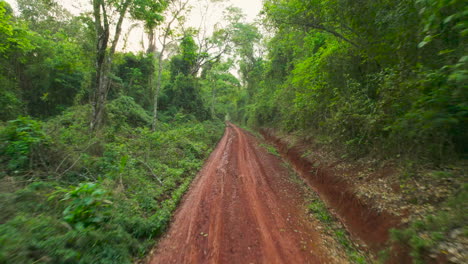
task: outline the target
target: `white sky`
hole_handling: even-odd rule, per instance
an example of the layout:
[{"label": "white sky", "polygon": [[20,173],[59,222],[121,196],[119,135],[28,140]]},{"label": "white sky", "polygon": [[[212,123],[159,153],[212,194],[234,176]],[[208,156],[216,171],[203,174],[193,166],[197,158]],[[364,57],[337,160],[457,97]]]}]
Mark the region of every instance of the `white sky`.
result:
[{"label": "white sky", "polygon": [[247,16],[247,21],[252,22],[258,14],[262,8],[263,2],[262,0],[230,0],[229,2],[233,4],[233,5],[241,8]]}]

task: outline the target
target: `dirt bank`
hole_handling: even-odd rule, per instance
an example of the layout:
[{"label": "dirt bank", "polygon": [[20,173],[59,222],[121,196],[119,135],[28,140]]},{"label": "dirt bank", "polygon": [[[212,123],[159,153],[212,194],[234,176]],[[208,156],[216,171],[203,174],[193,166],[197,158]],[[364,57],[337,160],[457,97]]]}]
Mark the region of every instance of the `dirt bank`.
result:
[{"label": "dirt bank", "polygon": [[[401,226],[401,222],[399,217],[384,210],[375,208],[369,202],[365,202],[356,195],[354,183],[341,177],[335,169],[333,164],[328,165],[323,163],[319,157],[312,159],[308,158],[299,145],[293,145],[276,136],[272,130],[265,129],[260,132],[267,141],[275,145],[283,158],[293,165],[294,169],[308,184],[312,189],[316,191],[319,195],[333,211],[335,214],[345,225],[352,236],[364,242],[365,244],[372,252],[377,253],[388,246],[389,229]],[[389,262],[392,263],[410,263],[410,260],[406,253],[396,248],[392,253],[393,255]],[[341,173],[349,173],[342,170]]]}]

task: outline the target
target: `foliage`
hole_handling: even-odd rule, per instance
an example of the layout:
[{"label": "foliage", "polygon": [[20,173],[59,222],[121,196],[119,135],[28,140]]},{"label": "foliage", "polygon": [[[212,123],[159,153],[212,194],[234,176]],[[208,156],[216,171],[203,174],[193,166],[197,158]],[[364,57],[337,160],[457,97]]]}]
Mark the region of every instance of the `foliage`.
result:
[{"label": "foliage", "polygon": [[13,119],[20,114],[23,114],[23,104],[19,97],[19,93],[16,80],[12,76],[12,72],[11,68],[7,66],[12,58],[18,59],[22,59],[24,54],[32,49],[33,47],[29,38],[30,32],[22,25],[14,21],[12,17],[12,8],[4,1],[0,1],[0,73],[0,103],[3,107],[0,110],[0,120],[8,120]]},{"label": "foliage", "polygon": [[108,104],[107,110],[109,117],[113,125],[120,125],[143,126],[151,124],[151,118],[147,112],[138,104],[134,101],[133,97],[126,96],[122,96],[112,101]]},{"label": "foliage", "polygon": [[274,146],[267,144],[261,144],[259,145],[263,147],[271,154],[279,157],[280,155]]},{"label": "foliage", "polygon": [[112,88],[109,93],[109,98],[114,99],[122,95],[132,97],[137,104],[141,105],[144,109],[148,111],[152,109],[152,96],[147,96],[152,94],[151,88],[148,84],[151,74],[151,56],[141,53],[137,54],[129,53],[122,54],[118,53],[114,61],[115,73],[114,81],[112,84]]},{"label": "foliage", "polygon": [[170,100],[166,101],[162,100],[161,105],[162,110],[168,110],[169,106],[185,113],[186,114],[193,114],[198,120],[206,120],[208,116],[207,112],[202,102],[200,85],[199,80],[195,76],[197,73],[196,63],[199,55],[197,45],[191,35],[186,35],[181,39],[180,50],[180,54],[171,58],[170,71],[170,81],[165,90],[165,96]]},{"label": "foliage", "polygon": [[[85,25],[80,19],[72,17],[52,0],[48,2],[39,0],[33,3],[29,1],[19,1],[19,7],[21,12],[21,19],[15,18],[9,15],[2,17],[1,24],[5,26],[4,39],[9,41],[4,45],[0,62],[0,82],[3,86],[0,90],[0,101],[5,101],[6,106],[1,115],[3,120],[12,119],[18,114],[25,113],[37,117],[51,116],[60,113],[64,108],[72,105],[76,95],[82,92],[87,83],[90,73],[90,58],[84,48],[87,43],[83,37],[86,33]],[[1,1],[2,6],[6,2]],[[63,96],[64,92],[68,96]]]},{"label": "foliage", "polygon": [[[200,59],[212,55],[199,52],[197,44],[191,35],[184,36],[177,54],[160,62],[172,68],[163,72],[164,85],[168,89],[162,91],[163,106],[157,131],[150,131],[151,117],[147,111],[152,110],[154,91],[150,83],[154,74],[154,55],[117,52],[109,57],[114,51],[103,38],[101,54],[96,53],[98,39],[112,34],[105,24],[120,23],[111,16],[119,13],[128,14],[135,19],[143,20],[148,30],[163,21],[161,13],[167,6],[167,1],[96,1],[103,28],[96,27],[96,17],[86,13],[76,17],[55,1],[43,0],[18,0],[19,15],[13,16],[13,10],[4,1],[0,1],[0,120],[9,122],[0,123],[0,210],[5,213],[0,216],[0,263],[131,263],[147,254],[149,249],[154,246],[154,239],[164,232],[178,203],[221,135],[224,127],[220,121],[210,121],[206,105],[202,97],[202,77],[198,76]],[[100,72],[108,82],[103,87],[110,98],[104,98],[105,109],[102,113],[102,127],[91,133],[89,126],[94,106],[88,103],[96,84],[93,80]],[[225,86],[238,84],[238,80],[224,69],[222,76],[211,76],[223,80],[219,83],[220,97],[226,96]],[[100,55],[108,62],[101,70],[96,63]],[[225,112],[223,105],[218,103],[217,108],[220,113]]]},{"label": "foliage", "polygon": [[[89,77],[89,61],[85,60],[85,52],[73,41],[69,41],[69,38],[65,32],[61,32],[50,36],[44,37],[38,34],[33,35],[32,41],[37,47],[34,51],[37,56],[31,56],[27,58],[21,68],[22,78],[20,84],[23,96],[28,99],[27,103],[28,109],[34,109],[31,113],[35,116],[49,116],[58,114],[67,107],[73,105],[75,97],[79,93]],[[67,94],[67,96],[62,95]]]},{"label": "foliage", "polygon": [[2,0],[0,3],[0,34],[1,38],[0,45],[0,54],[4,57],[16,51],[25,51],[31,49],[31,43],[28,41],[27,36],[28,32],[22,27],[16,23],[12,19],[12,10],[10,6],[6,2]]},{"label": "foliage", "polygon": [[67,189],[59,187],[55,193],[50,197],[52,198],[56,195],[63,194],[61,201],[66,201],[70,202],[63,212],[63,219],[67,222],[75,227],[76,229],[81,230],[91,225],[98,226],[105,220],[104,214],[101,211],[112,203],[106,199],[106,191],[101,188],[98,184],[91,182],[86,183],[81,183],[77,186],[72,186]]},{"label": "foliage", "polygon": [[332,218],[329,214],[327,209],[324,203],[317,200],[317,201],[314,202],[309,204],[308,207],[311,212],[314,216],[314,217],[318,218],[321,222],[328,223],[332,220]]},{"label": "foliage", "polygon": [[353,263],[365,264],[367,261],[365,257],[358,251],[352,241],[349,237],[349,235],[345,229],[336,224],[338,220],[330,214],[327,207],[323,201],[317,197],[307,206],[312,216],[322,222],[329,231],[333,232],[333,236],[338,243],[344,248],[349,257]]},{"label": "foliage", "polygon": [[403,155],[435,164],[445,163],[449,154],[456,153],[460,158],[467,151],[461,147],[466,145],[467,132],[466,53],[466,6],[460,1],[368,1],[360,2],[344,0],[330,1],[288,1],[268,0],[264,4],[265,22],[275,33],[268,45],[269,59],[260,70],[267,78],[256,84],[245,104],[240,120],[256,126],[263,125],[281,126],[285,130],[307,130],[319,136],[323,134],[331,136],[336,144],[344,147],[354,158],[368,153],[388,157]]},{"label": "foliage", "polygon": [[7,168],[11,170],[19,169],[23,169],[27,166],[33,151],[41,145],[46,144],[48,140],[48,138],[42,129],[42,122],[34,120],[29,117],[18,117],[18,119],[10,121],[8,123],[0,132],[0,138],[2,142],[0,146],[0,154],[2,157],[2,163],[7,161]]},{"label": "foliage", "polygon": [[[90,106],[73,107],[44,124],[25,118],[7,125],[8,130],[16,136],[15,128],[21,128],[28,133],[20,135],[34,143],[38,137],[49,133],[47,155],[61,152],[60,159],[45,158],[50,168],[33,165],[36,169],[29,181],[0,181],[2,191],[7,183],[11,185],[0,193],[0,209],[7,214],[1,216],[0,241],[5,247],[0,248],[0,262],[31,263],[35,262],[62,263],[131,263],[137,258],[143,257],[154,244],[154,238],[164,232],[178,203],[195,175],[221,135],[223,127],[221,123],[208,121],[201,123],[188,115],[178,114],[168,123],[161,123],[159,130],[152,132],[142,124],[119,122],[117,118],[110,118],[100,137],[93,137],[87,126]],[[121,112],[128,107],[127,103],[113,105]],[[12,176],[6,170],[3,179],[8,179]],[[84,146],[83,142],[90,142],[89,146]],[[33,175],[49,175],[39,177]]]}]

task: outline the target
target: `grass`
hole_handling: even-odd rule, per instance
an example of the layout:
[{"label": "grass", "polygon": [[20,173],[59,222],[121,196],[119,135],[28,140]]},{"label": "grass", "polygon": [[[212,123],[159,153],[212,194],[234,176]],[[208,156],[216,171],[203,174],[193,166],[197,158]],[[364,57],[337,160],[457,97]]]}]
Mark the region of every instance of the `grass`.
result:
[{"label": "grass", "polygon": [[328,234],[330,234],[337,243],[342,246],[351,262],[361,264],[368,263],[368,259],[356,247],[350,238],[349,234],[342,226],[338,219],[331,214],[328,208],[315,191],[311,190],[310,188],[297,173],[296,174],[288,162],[283,162],[284,166],[290,170],[289,177],[290,181],[302,187],[307,195],[308,204],[307,209],[311,216],[323,223]]},{"label": "grass", "polygon": [[264,143],[263,143],[259,144],[259,145],[267,150],[267,152],[276,156],[280,157],[280,155],[274,146]]},{"label": "grass", "polygon": [[343,228],[339,222],[329,211],[327,207],[323,201],[316,194],[311,197],[311,201],[308,205],[308,209],[312,216],[318,220],[325,225],[327,231],[331,233],[336,242],[341,245],[347,254],[350,260],[354,263],[363,264],[368,262],[366,258],[356,247],[350,238],[348,232]]}]

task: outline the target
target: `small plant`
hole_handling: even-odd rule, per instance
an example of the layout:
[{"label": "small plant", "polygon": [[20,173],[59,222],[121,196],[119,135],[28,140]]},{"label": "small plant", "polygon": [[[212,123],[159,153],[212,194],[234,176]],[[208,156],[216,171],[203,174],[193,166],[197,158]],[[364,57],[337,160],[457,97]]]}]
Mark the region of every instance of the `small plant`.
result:
[{"label": "small plant", "polygon": [[324,203],[319,200],[315,200],[317,201],[312,202],[308,207],[312,214],[318,219],[322,222],[326,223],[330,223],[332,219]]},{"label": "small plant", "polygon": [[408,246],[410,249],[410,254],[413,258],[413,263],[426,263],[430,253],[443,253],[439,247],[437,246],[443,244],[444,240],[448,239],[451,232],[457,229],[463,228],[468,220],[467,214],[468,188],[468,184],[464,184],[459,190],[457,195],[452,197],[445,202],[446,210],[442,210],[432,215],[429,215],[422,219],[413,221],[407,229],[392,229],[390,233],[392,241]]},{"label": "small plant", "polygon": [[309,210],[313,215],[316,218],[321,222],[324,223],[329,231],[332,231],[335,241],[339,243],[345,250],[350,259],[354,263],[362,264],[367,263],[366,258],[357,250],[344,229],[339,227],[336,227],[334,223],[337,221],[329,212],[325,204],[318,198],[308,205]]},{"label": "small plant", "polygon": [[99,226],[105,219],[106,213],[104,209],[113,203],[108,200],[106,191],[100,187],[97,183],[81,183],[77,186],[72,186],[68,188],[63,188],[59,187],[50,198],[54,198],[56,194],[61,194],[65,195],[61,201],[66,201],[69,203],[63,212],[63,219],[77,229],[82,229],[89,226]]},{"label": "small plant", "polygon": [[267,144],[263,143],[261,144],[260,145],[260,146],[265,148],[269,153],[279,157],[280,155],[274,146]]}]

